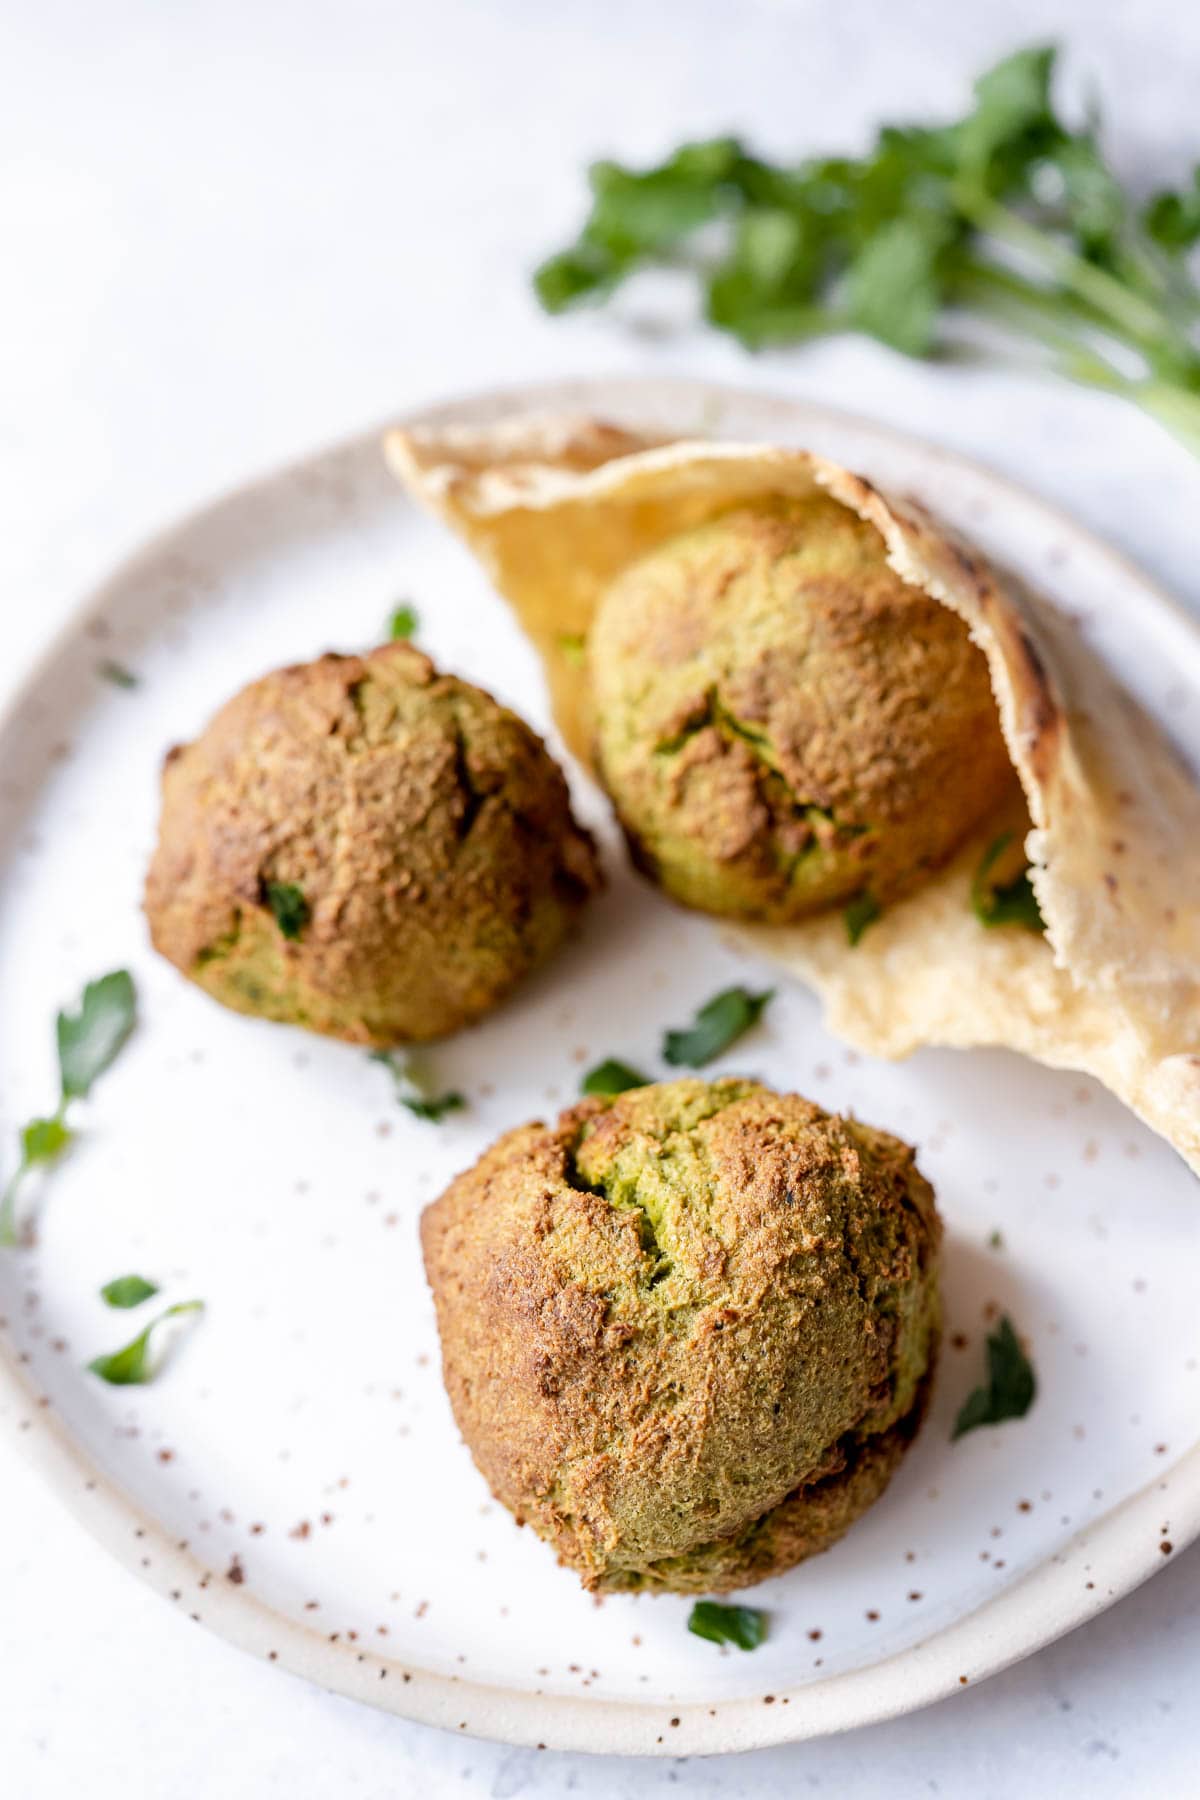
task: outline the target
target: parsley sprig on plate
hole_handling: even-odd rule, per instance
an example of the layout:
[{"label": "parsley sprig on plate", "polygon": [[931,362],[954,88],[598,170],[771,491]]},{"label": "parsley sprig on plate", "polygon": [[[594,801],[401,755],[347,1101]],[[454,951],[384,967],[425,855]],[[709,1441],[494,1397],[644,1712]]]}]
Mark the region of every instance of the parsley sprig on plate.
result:
[{"label": "parsley sprig on plate", "polygon": [[609,294],[634,272],[647,267],[682,269],[700,284],[707,320],[752,348],[859,330],[913,357],[936,355],[965,317],[985,320],[1010,343],[1032,345],[1043,360],[1066,377],[1132,399],[1200,455],[1200,290],[1188,270],[1187,255],[1200,241],[1200,166],[1179,192],[1161,192],[1144,205],[1124,188],[1105,157],[1095,106],[1077,126],[1063,121],[1053,102],[1056,49],[1037,45],[1019,50],[979,77],[970,111],[952,124],[885,124],[865,156],[821,155],[793,164],[768,162],[732,136],[685,144],[658,166],[641,171],[603,160],[589,169],[592,205],[577,242],[541,265],[533,280],[542,305],[552,313]]},{"label": "parsley sprig on plate", "polygon": [[395,1050],[380,1050],[371,1053],[369,1059],[384,1066],[391,1074],[397,1100],[414,1116],[427,1122],[439,1122],[449,1113],[466,1109],[466,1098],[458,1091],[433,1092],[432,1074],[419,1056]]},{"label": "parsley sprig on plate", "polygon": [[773,990],[755,993],[740,985],[722,991],[699,1009],[691,1026],[666,1032],[663,1043],[663,1057],[670,1065],[697,1068],[711,1062],[754,1026],[773,997]]},{"label": "parsley sprig on plate", "polygon": [[137,1307],[159,1292],[158,1285],[135,1273],[111,1279],[100,1290],[100,1295],[107,1305],[116,1309],[125,1310]]},{"label": "parsley sprig on plate", "polygon": [[14,1247],[21,1241],[16,1209],[19,1188],[31,1170],[55,1164],[76,1135],[66,1120],[71,1103],[87,1098],[96,1080],[110,1067],[132,1031],[136,1017],[136,993],[130,973],[120,969],[86,985],[77,1013],[59,1012],[55,1025],[60,1081],[59,1102],[54,1114],[29,1121],[20,1132],[20,1158],[0,1197],[0,1247]]},{"label": "parsley sprig on plate", "polygon": [[623,1092],[650,1084],[651,1078],[619,1059],[609,1058],[593,1066],[584,1076],[581,1083],[581,1093],[586,1096],[614,1096]]},{"label": "parsley sprig on plate", "polygon": [[952,1432],[952,1441],[981,1426],[992,1425],[1024,1417],[1032,1405],[1037,1391],[1036,1377],[1010,1318],[1006,1314],[986,1339],[987,1380],[970,1393],[958,1412]]},{"label": "parsley sprig on plate", "polygon": [[[698,1068],[714,1060],[756,1025],[773,996],[774,990],[754,992],[740,985],[723,990],[698,1009],[691,1026],[665,1031],[662,1044],[662,1057],[671,1067]],[[586,1095],[612,1096],[649,1084],[655,1079],[618,1058],[608,1058],[592,1067],[583,1077],[580,1091]]]},{"label": "parsley sprig on plate", "polygon": [[709,1601],[698,1601],[693,1605],[688,1621],[688,1630],[693,1634],[718,1644],[731,1644],[744,1651],[752,1651],[766,1640],[768,1620],[765,1612],[743,1606],[732,1606]]},{"label": "parsley sprig on plate", "polygon": [[389,641],[407,641],[413,638],[419,626],[419,616],[416,610],[410,603],[402,602],[395,607],[389,616],[387,634]]},{"label": "parsley sprig on plate", "polygon": [[152,1320],[129,1342],[115,1351],[97,1356],[89,1362],[88,1369],[110,1385],[144,1385],[153,1380],[161,1368],[166,1353],[155,1350],[160,1328],[167,1322],[203,1312],[204,1301],[193,1299],[168,1306]]}]

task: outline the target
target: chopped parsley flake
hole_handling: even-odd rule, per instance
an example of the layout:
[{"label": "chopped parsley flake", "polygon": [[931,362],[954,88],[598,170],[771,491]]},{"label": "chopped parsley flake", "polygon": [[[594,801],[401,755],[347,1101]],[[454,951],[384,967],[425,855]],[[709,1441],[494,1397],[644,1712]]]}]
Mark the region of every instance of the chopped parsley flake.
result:
[{"label": "chopped parsley flake", "polygon": [[716,995],[699,1010],[692,1025],[688,1028],[668,1031],[664,1037],[663,1058],[673,1066],[698,1068],[715,1059],[755,1025],[773,996],[773,990],[755,993],[736,985]]},{"label": "chopped parsley flake", "polygon": [[952,1441],[979,1427],[1021,1418],[1028,1412],[1036,1396],[1036,1377],[1009,1317],[1005,1315],[987,1339],[986,1348],[988,1369],[986,1382],[973,1390],[959,1410],[952,1433]]}]

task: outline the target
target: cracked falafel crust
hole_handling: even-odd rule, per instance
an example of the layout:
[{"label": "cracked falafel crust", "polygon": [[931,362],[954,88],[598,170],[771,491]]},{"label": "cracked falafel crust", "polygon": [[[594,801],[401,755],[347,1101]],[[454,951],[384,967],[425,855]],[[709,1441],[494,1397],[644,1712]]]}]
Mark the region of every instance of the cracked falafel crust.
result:
[{"label": "cracked falafel crust", "polygon": [[939,1339],[938,1254],[941,1229],[931,1189],[900,1140],[749,1080],[686,1079],[581,1102],[551,1125],[531,1124],[505,1135],[424,1212],[421,1237],[440,1328],[446,1386],[463,1437],[496,1496],[595,1591],[725,1592],[771,1576],[830,1546],[881,1493],[920,1424]]},{"label": "cracked falafel crust", "polygon": [[601,600],[586,644],[597,762],[638,865],[681,903],[712,912],[783,924],[868,892],[881,904],[918,885],[1016,790],[983,655],[960,619],[891,570],[879,532],[826,494],[745,504],[657,547],[624,572]]},{"label": "cracked falafel crust", "polygon": [[[155,948],[219,1001],[238,1010],[374,1047],[437,1038],[479,1019],[559,947],[601,879],[594,844],[573,818],[564,776],[534,731],[485,692],[437,669],[424,654],[404,642],[360,656],[326,655],[253,681],[224,706],[196,741],[169,752],[163,771],[160,836],[146,880],[145,907]],[[272,908],[282,892],[290,918]]]}]

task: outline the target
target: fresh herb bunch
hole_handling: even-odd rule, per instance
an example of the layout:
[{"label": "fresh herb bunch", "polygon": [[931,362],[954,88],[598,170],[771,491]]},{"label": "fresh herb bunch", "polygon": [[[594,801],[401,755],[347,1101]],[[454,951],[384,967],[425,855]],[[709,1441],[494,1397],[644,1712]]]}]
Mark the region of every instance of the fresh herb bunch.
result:
[{"label": "fresh herb bunch", "polygon": [[1200,291],[1187,266],[1187,254],[1200,240],[1200,164],[1184,191],[1160,193],[1143,206],[1123,188],[1104,158],[1094,110],[1077,131],[1062,122],[1052,102],[1056,49],[1034,46],[1014,53],[975,82],[973,109],[957,123],[937,126],[885,125],[865,157],[821,157],[790,166],[765,162],[732,137],[685,144],[660,166],[639,172],[605,160],[589,169],[593,206],[577,242],[536,270],[535,291],[550,313],[608,294],[633,272],[650,266],[683,268],[702,282],[707,320],[754,348],[850,330],[862,331],[911,356],[930,356],[944,344],[946,320],[958,311],[981,316],[1015,338],[1035,341],[1064,376],[1131,398],[1200,455]]}]

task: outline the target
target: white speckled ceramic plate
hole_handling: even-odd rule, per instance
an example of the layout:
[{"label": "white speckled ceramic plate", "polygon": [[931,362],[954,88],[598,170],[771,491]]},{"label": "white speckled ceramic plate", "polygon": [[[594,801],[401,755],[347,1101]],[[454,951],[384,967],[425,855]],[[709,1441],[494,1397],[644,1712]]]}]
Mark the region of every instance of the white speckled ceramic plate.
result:
[{"label": "white speckled ceramic plate", "polygon": [[[144,1016],[135,1040],[80,1114],[81,1141],[41,1191],[37,1248],[0,1254],[0,1416],[94,1533],[183,1612],[257,1653],[343,1693],[463,1732],[587,1750],[684,1753],[737,1749],[844,1728],[912,1708],[985,1676],[1109,1605],[1200,1530],[1200,1321],[1191,1274],[1200,1250],[1200,1193],[1181,1162],[1094,1083],[998,1053],[924,1053],[899,1066],[871,1063],[827,1036],[810,996],[791,988],[727,1063],[888,1127],[915,1142],[946,1219],[947,1344],[929,1423],[883,1501],[834,1551],[754,1592],[772,1620],[769,1643],[751,1656],[689,1636],[683,1599],[588,1599],[542,1545],[491,1501],[447,1413],[415,1230],[420,1207],[502,1129],[571,1100],[586,1063],[612,1053],[655,1069],[661,1032],[731,979],[777,979],[734,954],[709,922],[674,911],[626,873],[600,797],[579,777],[578,801],[605,841],[612,882],[578,943],[495,1019],[437,1052],[439,1074],[472,1097],[471,1109],[431,1128],[396,1106],[385,1072],[358,1051],[224,1013],[150,954],[138,901],[154,829],[159,758],[244,681],[282,662],[372,643],[400,596],[419,607],[422,641],[442,663],[486,684],[545,730],[548,714],[537,662],[466,552],[414,509],[385,474],[374,434],[255,483],[175,527],[114,574],[33,676],[0,730],[0,1097],[5,1155],[20,1121],[53,1101],[52,1012],[107,967],[135,970]],[[817,407],[677,382],[604,382],[494,396],[446,410],[464,416],[573,405],[634,424],[803,443],[923,497],[1061,602],[1200,764],[1200,635],[1135,569],[1038,501],[957,458]],[[208,1310],[152,1387],[113,1390],[84,1372],[87,1359],[127,1337],[140,1316],[106,1311],[97,1288],[134,1268]],[[982,1371],[984,1333],[1000,1307],[1029,1338],[1041,1388],[1027,1419],[949,1443],[953,1414]],[[117,690],[97,675],[105,657],[135,669],[141,685]]]}]

